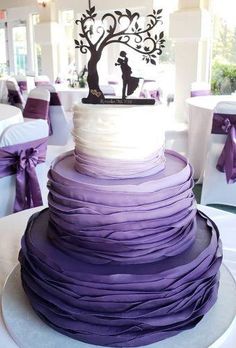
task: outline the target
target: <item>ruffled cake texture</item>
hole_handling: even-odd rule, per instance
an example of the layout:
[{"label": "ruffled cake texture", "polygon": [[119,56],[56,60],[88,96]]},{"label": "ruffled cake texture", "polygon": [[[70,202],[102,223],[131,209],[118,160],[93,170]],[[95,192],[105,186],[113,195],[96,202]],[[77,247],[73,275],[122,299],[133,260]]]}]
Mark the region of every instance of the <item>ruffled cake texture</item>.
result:
[{"label": "ruffled cake texture", "polygon": [[[22,273],[22,284],[34,310],[45,322],[56,330],[75,339],[93,344],[111,347],[133,347],[147,345],[170,337],[195,326],[216,302],[219,283],[219,268],[223,257],[217,228],[211,220],[202,213],[197,213],[192,189],[193,185],[192,168],[184,157],[172,151],[163,152],[163,140],[146,151],[143,162],[141,158],[129,159],[125,153],[122,140],[124,133],[123,123],[116,113],[111,126],[105,126],[109,140],[116,129],[123,129],[115,138],[112,158],[104,155],[106,147],[105,142],[93,144],[91,133],[84,119],[80,120],[75,112],[75,118],[82,127],[82,132],[74,130],[74,135],[80,138],[80,145],[76,144],[75,152],[69,152],[57,158],[49,171],[49,208],[31,217],[22,240],[22,246],[19,257]],[[98,117],[103,132],[107,114],[103,121]],[[96,155],[93,150],[87,152],[86,148],[97,147]],[[154,160],[152,153],[158,153]],[[93,118],[90,108],[89,118]],[[140,132],[140,124],[136,136]]]},{"label": "ruffled cake texture", "polygon": [[102,178],[134,178],[148,176],[157,173],[163,169],[165,164],[164,149],[165,136],[164,135],[164,128],[158,116],[158,108],[151,106],[121,106],[117,107],[106,105],[80,105],[75,107],[74,112],[74,126],[73,133],[75,144],[75,169],[79,172],[91,176]]}]

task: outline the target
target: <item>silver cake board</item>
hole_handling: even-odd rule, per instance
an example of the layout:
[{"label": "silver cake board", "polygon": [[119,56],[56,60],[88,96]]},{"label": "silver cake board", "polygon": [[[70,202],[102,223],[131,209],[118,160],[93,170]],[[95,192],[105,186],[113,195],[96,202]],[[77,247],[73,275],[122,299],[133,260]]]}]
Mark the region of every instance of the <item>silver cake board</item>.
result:
[{"label": "silver cake board", "polygon": [[[3,289],[2,302],[2,310],[5,323],[9,333],[16,343],[21,348],[95,348],[96,346],[77,341],[69,337],[62,335],[45,324],[35,313],[32,309],[24,292],[21,284],[20,273],[20,267],[18,264],[14,269],[8,278]],[[227,268],[223,265],[221,268],[221,278],[218,298],[217,302],[196,327],[190,330],[184,331],[180,334],[159,342],[144,347],[147,348],[202,348],[211,347],[214,343],[214,348],[219,347],[228,336],[235,323],[236,311],[236,284],[233,277]]]}]

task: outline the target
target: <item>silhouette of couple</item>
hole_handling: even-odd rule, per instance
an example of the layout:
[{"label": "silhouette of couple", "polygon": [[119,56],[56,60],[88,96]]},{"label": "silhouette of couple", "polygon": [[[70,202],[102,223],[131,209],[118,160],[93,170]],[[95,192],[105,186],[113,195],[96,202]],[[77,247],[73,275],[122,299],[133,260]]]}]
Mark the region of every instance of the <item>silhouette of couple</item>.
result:
[{"label": "silhouette of couple", "polygon": [[128,60],[127,55],[125,51],[121,51],[120,53],[120,57],[117,59],[117,63],[114,64],[117,66],[119,65],[121,67],[123,83],[122,94],[122,99],[125,99],[127,96],[132,94],[138,86],[139,82],[139,78],[138,78],[131,76],[132,72],[132,71],[129,65],[128,64]]}]

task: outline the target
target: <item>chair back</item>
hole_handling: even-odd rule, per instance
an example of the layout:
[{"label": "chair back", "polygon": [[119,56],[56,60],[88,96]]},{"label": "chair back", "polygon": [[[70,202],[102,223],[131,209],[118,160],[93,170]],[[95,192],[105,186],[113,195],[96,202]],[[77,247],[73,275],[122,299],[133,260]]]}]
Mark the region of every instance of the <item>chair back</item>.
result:
[{"label": "chair back", "polygon": [[28,94],[35,86],[34,77],[32,76],[16,75],[15,77],[18,85],[19,85],[20,90],[22,94],[28,96]]},{"label": "chair back", "polygon": [[8,102],[9,104],[17,107],[23,110],[24,106],[24,100],[20,91],[20,89],[14,77],[6,81],[6,84],[8,92]]},{"label": "chair back", "polygon": [[236,182],[236,102],[219,102],[214,110],[212,128],[212,134],[225,134],[225,143],[223,149],[217,162],[216,167],[219,171],[226,173],[226,179],[227,183],[232,183]]},{"label": "chair back", "polygon": [[236,206],[236,101],[234,102],[221,102],[217,104],[214,110],[213,115],[211,135],[204,176],[202,189],[201,204],[222,204]]},{"label": "chair back", "polygon": [[26,118],[39,119],[43,119],[48,120],[49,106],[50,94],[48,90],[46,88],[42,87],[37,87],[30,91],[23,113],[23,116]]},{"label": "chair back", "polygon": [[50,80],[48,76],[44,75],[38,75],[40,76],[35,76],[35,84],[36,88],[37,86],[48,85],[50,84]]},{"label": "chair back", "polygon": [[23,94],[23,93],[28,91],[27,83],[27,79],[26,76],[22,75],[18,75],[14,77],[16,78],[16,80],[22,94]]},{"label": "chair back", "polygon": [[47,145],[48,129],[48,123],[44,120],[33,120],[28,122],[12,125],[5,129],[0,138],[0,189],[1,193],[0,198],[0,217],[22,210],[47,203],[47,173],[48,169],[45,163]]},{"label": "chair back", "polygon": [[66,145],[68,141],[69,135],[69,127],[64,109],[64,108],[61,103],[58,93],[55,88],[55,87],[51,85],[44,86],[44,88],[48,90],[50,93],[49,114],[50,126],[50,130],[48,142],[48,145]]}]

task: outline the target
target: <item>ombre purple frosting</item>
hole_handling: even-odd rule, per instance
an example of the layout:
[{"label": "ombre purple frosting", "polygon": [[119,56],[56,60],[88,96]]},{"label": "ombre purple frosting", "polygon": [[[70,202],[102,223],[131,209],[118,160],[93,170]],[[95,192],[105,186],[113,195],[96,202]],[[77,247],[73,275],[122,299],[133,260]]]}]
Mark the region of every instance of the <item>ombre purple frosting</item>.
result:
[{"label": "ombre purple frosting", "polygon": [[223,257],[217,227],[204,214],[196,212],[193,190],[192,168],[184,157],[172,151],[165,151],[166,160],[164,169],[142,177],[119,179],[85,175],[75,170],[76,159],[73,152],[69,152],[57,158],[49,172],[49,208],[31,217],[22,240],[22,246],[19,257],[21,264],[23,287],[34,310],[46,323],[56,330],[75,339],[88,343],[111,347],[134,347],[147,345],[175,335],[184,330],[193,328],[216,302],[219,282],[219,268]]},{"label": "ombre purple frosting", "polygon": [[68,252],[73,256],[78,257],[88,262],[104,264],[112,261],[120,263],[133,264],[151,262],[181,253],[192,244],[195,239],[195,217],[196,211],[194,197],[192,191],[193,182],[192,175],[192,169],[183,157],[173,152],[166,152],[166,165],[164,170],[160,173],[144,178],[111,180],[93,178],[75,172],[73,165],[74,160],[73,153],[69,152],[55,162],[49,173],[49,195],[48,200],[50,211],[50,223],[54,226],[49,235],[54,244],[59,248]]},{"label": "ombre purple frosting", "polygon": [[218,272],[222,257],[218,231],[209,219],[202,214],[197,214],[197,237],[192,245],[184,252],[177,256],[170,257],[164,261],[133,265],[120,265],[113,263],[103,265],[87,263],[79,258],[79,253],[76,258],[66,251],[56,247],[48,236],[54,228],[49,222],[49,213],[47,209],[30,219],[24,236],[22,240],[22,247],[19,258],[22,266],[22,280],[24,289],[35,311],[45,322],[56,330],[75,339],[89,343],[112,347],[129,347],[144,346],[177,334],[184,330],[193,328],[214,304],[217,298],[219,278]]}]

